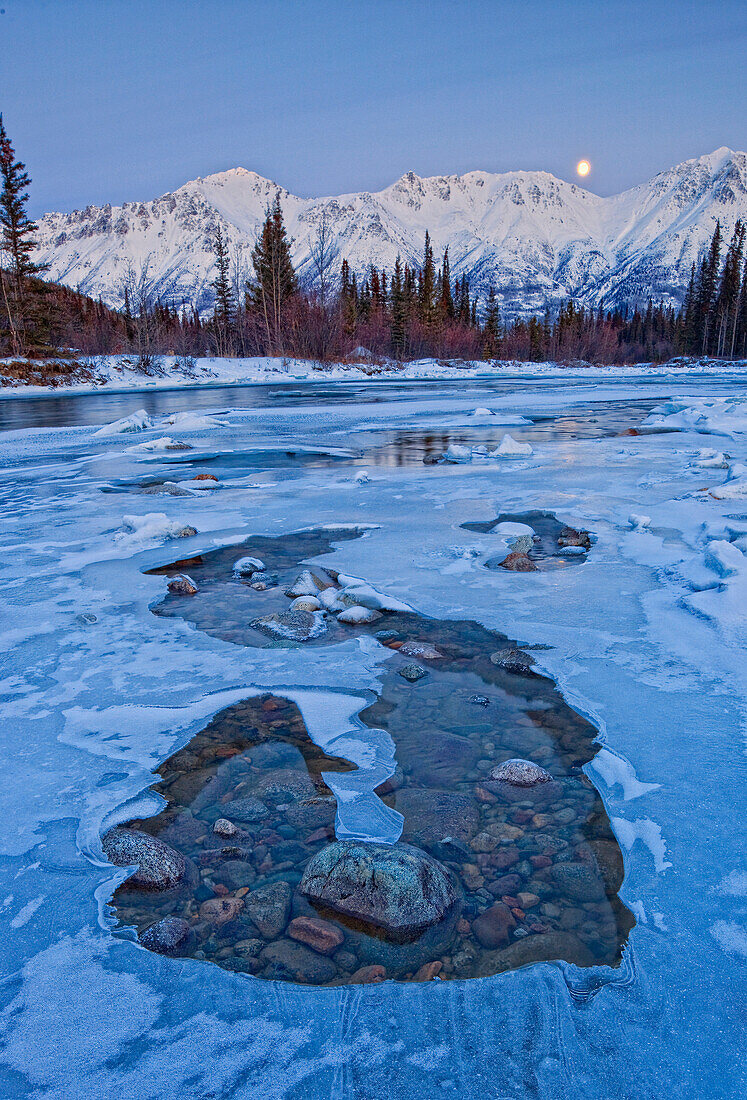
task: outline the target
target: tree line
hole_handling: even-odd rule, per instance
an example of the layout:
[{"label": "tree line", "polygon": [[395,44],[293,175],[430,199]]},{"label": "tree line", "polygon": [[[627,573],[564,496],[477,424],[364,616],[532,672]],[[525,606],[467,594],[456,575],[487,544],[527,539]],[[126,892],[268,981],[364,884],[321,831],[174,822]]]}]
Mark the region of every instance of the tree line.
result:
[{"label": "tree line", "polygon": [[649,302],[646,309],[589,309],[568,300],[557,313],[503,321],[494,286],[480,303],[465,274],[452,279],[448,247],[437,262],[428,232],[419,265],[397,259],[391,273],[372,265],[361,278],[337,252],[327,211],[321,213],[310,244],[310,257],[303,274],[294,269],[279,196],[270,204],[247,265],[235,262],[219,223],[210,234],[215,261],[213,315],[202,318],[192,306],[165,301],[148,259],[126,269],[119,288],[124,306],[119,310],[43,279],[45,268],[33,260],[35,224],[27,215],[29,177],[24,164],[17,159],[0,117],[0,355],[44,357],[68,348],[69,355],[127,354],[145,371],[155,369],[163,355],[176,355],[185,366],[198,356],[284,356],[329,362],[367,355],[405,360],[428,357],[455,359],[579,360],[610,363],[663,361],[677,354],[747,358],[747,263],[744,259],[746,228],[739,220],[724,255],[720,224],[699,264],[694,266],[682,310]]}]

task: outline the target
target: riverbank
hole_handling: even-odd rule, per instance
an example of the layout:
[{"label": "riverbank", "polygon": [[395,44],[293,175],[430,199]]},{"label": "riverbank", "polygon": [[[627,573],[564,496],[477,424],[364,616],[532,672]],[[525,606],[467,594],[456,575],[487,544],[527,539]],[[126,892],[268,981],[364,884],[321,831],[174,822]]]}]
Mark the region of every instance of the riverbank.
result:
[{"label": "riverbank", "polygon": [[469,361],[425,359],[405,363],[364,361],[347,363],[325,364],[309,360],[261,357],[251,358],[199,358],[182,367],[175,356],[165,356],[158,367],[147,373],[135,368],[127,356],[104,356],[71,361],[28,362],[28,381],[21,379],[19,360],[0,360],[0,398],[54,393],[60,395],[107,391],[143,390],[276,383],[299,383],[327,381],[413,381],[499,378],[509,376],[538,376],[620,380],[643,374],[654,375],[728,374],[747,369],[747,361],[678,358],[664,363],[625,365],[594,365],[577,361],[573,363],[504,361]]}]

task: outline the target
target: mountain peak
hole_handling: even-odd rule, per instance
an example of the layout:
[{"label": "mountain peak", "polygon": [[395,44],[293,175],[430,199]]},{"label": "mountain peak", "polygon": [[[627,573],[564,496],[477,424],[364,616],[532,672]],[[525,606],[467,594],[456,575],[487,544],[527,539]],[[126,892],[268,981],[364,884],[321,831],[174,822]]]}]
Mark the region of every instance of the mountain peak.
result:
[{"label": "mountain peak", "polygon": [[219,223],[232,253],[248,255],[274,194],[279,192],[296,266],[302,278],[313,280],[312,247],[322,207],[329,210],[334,246],[362,279],[372,264],[391,271],[398,254],[418,263],[427,229],[438,254],[448,245],[453,277],[467,276],[478,294],[494,283],[505,318],[540,311],[570,298],[588,305],[638,305],[650,297],[676,305],[681,302],[690,272],[720,219],[724,236],[730,236],[737,217],[747,218],[747,157],[725,146],[674,167],[617,196],[602,197],[540,169],[495,173],[480,171],[423,177],[410,170],[384,190],[313,199],[300,198],[243,165],[198,178],[151,202],[87,208],[72,214],[48,214],[39,220],[37,259],[50,265],[50,276],[119,307],[122,276],[129,265],[147,263],[164,301],[188,301],[204,312],[212,310],[214,265],[211,240]]}]

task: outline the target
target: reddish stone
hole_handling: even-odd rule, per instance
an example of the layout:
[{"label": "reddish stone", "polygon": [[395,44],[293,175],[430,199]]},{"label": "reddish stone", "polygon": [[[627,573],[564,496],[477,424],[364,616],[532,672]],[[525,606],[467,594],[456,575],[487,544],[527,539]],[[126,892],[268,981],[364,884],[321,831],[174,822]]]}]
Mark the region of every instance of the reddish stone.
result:
[{"label": "reddish stone", "polygon": [[495,903],[473,922],[472,929],[478,941],[484,948],[489,949],[507,945],[509,938],[509,934],[516,926],[516,922],[509,908],[501,903]]},{"label": "reddish stone", "polygon": [[517,897],[510,895],[503,895],[500,900],[511,909],[518,908],[520,907],[520,903]]},{"label": "reddish stone", "polygon": [[457,931],[459,935],[463,936],[470,935],[471,927],[468,921],[461,917],[457,923]]},{"label": "reddish stone", "polygon": [[322,840],[326,840],[331,838],[333,834],[333,830],[329,827],[321,827],[307,836],[306,841],[307,844],[315,843]]},{"label": "reddish stone", "polygon": [[358,970],[351,976],[350,981],[352,983],[370,984],[384,981],[386,977],[386,972],[383,966],[379,965],[369,965],[363,967]]},{"label": "reddish stone", "polygon": [[497,850],[491,857],[491,865],[500,870],[504,870],[512,866],[518,862],[520,858],[519,849],[511,845]]},{"label": "reddish stone", "polygon": [[217,926],[225,924],[234,919],[240,912],[244,905],[243,900],[231,897],[218,897],[202,902],[199,912],[200,919]]},{"label": "reddish stone", "polygon": [[418,971],[413,975],[413,980],[418,981],[427,981],[432,980],[435,976],[439,974],[443,966],[442,960],[435,960],[420,967]]},{"label": "reddish stone", "polygon": [[215,883],[212,888],[214,894],[218,896],[224,896],[230,893],[229,889],[225,885],[220,883]]},{"label": "reddish stone", "polygon": [[214,475],[206,473],[201,473],[193,476],[192,480],[204,481],[208,480],[218,482],[218,477]]},{"label": "reddish stone", "polygon": [[526,553],[518,552],[514,551],[508,555],[501,564],[501,568],[510,571],[527,572],[538,571],[538,567],[533,563]]},{"label": "reddish stone", "polygon": [[484,803],[491,803],[496,801],[496,797],[490,792],[478,784],[475,788],[475,796],[478,801]]},{"label": "reddish stone", "polygon": [[515,809],[509,816],[511,821],[518,825],[524,824],[531,820],[533,816],[533,811],[524,809]]},{"label": "reddish stone", "polygon": [[515,874],[509,874],[496,879],[490,885],[489,889],[497,896],[501,896],[505,894],[509,894],[520,887],[521,883],[521,878]]},{"label": "reddish stone", "polygon": [[281,705],[278,701],[273,698],[270,698],[265,700],[262,704],[262,710],[269,712],[275,711],[281,709]]},{"label": "reddish stone", "polygon": [[519,922],[524,920],[526,913],[520,908],[516,907],[511,909],[512,914]]},{"label": "reddish stone", "polygon": [[301,916],[291,921],[287,930],[288,936],[310,947],[321,954],[330,954],[344,942],[344,935],[338,927],[330,922],[317,918]]},{"label": "reddish stone", "polygon": [[549,867],[552,865],[552,859],[545,855],[534,855],[530,857],[530,862],[535,869],[541,869]]}]

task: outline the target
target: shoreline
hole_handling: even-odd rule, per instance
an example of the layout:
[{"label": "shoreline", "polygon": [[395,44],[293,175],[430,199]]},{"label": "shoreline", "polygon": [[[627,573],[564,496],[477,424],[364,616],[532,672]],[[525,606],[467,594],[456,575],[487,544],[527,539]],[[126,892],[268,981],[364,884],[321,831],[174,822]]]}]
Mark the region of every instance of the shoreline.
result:
[{"label": "shoreline", "polygon": [[[259,358],[245,359],[202,359],[196,361],[203,377],[175,372],[173,361],[161,375],[145,378],[141,373],[121,367],[121,356],[112,356],[97,365],[99,376],[96,382],[54,386],[31,383],[0,386],[0,400],[23,398],[67,397],[106,393],[120,393],[274,385],[313,385],[321,383],[408,383],[464,381],[486,381],[516,378],[549,377],[603,380],[621,380],[642,375],[691,377],[697,375],[718,377],[747,371],[747,361],[694,360],[690,361],[674,360],[659,364],[647,363],[620,366],[608,365],[565,365],[555,362],[499,361],[493,366],[482,362],[444,363],[431,359],[413,361],[398,369],[373,370],[366,364],[332,364],[322,368],[312,361]],[[0,380],[3,365],[0,360]]]}]

